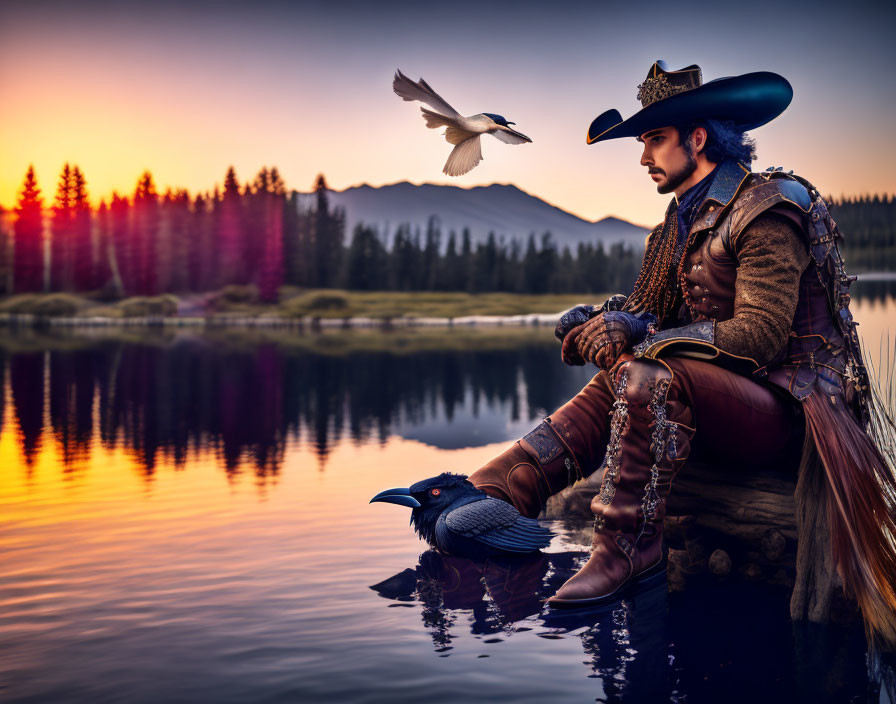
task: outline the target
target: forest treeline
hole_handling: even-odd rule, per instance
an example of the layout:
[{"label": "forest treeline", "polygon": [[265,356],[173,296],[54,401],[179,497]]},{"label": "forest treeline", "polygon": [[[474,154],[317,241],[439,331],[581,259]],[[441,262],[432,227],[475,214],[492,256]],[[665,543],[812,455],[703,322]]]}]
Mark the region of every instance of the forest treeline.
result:
[{"label": "forest treeline", "polygon": [[849,269],[853,271],[896,271],[896,195],[865,195],[860,197],[829,199],[832,214],[844,236],[844,258]]},{"label": "forest treeline", "polygon": [[[0,294],[46,291],[93,292],[108,300],[129,296],[211,291],[230,285],[256,285],[261,301],[276,301],[281,286],[370,290],[444,291],[545,293],[628,291],[639,269],[640,254],[620,244],[580,243],[573,249],[558,246],[551,233],[531,233],[525,241],[489,235],[485,241],[473,242],[469,230],[443,232],[436,216],[423,229],[405,224],[385,233],[363,223],[347,234],[345,211],[330,204],[324,175],[318,176],[310,202],[295,191],[288,192],[276,167],[262,168],[253,180],[241,184],[232,166],[226,173],[223,188],[193,195],[182,189],[158,193],[150,172],[143,173],[131,195],[113,194],[109,202],[90,203],[85,176],[77,165],[63,166],[52,205],[46,205],[32,167],[28,169],[15,209],[0,216]],[[866,196],[833,201],[833,213],[846,237],[846,259],[852,270],[896,268],[896,203],[893,196]]]}]

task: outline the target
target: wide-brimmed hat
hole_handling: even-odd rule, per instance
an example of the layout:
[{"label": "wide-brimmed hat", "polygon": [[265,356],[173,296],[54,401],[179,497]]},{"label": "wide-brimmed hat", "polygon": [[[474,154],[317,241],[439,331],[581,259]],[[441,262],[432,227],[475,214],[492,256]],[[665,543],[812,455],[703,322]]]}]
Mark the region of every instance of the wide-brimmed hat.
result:
[{"label": "wide-brimmed hat", "polygon": [[650,130],[705,119],[731,121],[744,132],[767,123],[782,113],[792,100],[793,90],[788,81],[780,75],[769,72],[754,72],[738,76],[718,78],[703,84],[701,69],[695,64],[676,71],[669,71],[664,62],[659,60],[652,65],[644,82],[639,85],[637,96],[643,108],[625,121],[617,109],[607,110],[592,121],[586,137],[587,144],[622,137],[636,137]]}]

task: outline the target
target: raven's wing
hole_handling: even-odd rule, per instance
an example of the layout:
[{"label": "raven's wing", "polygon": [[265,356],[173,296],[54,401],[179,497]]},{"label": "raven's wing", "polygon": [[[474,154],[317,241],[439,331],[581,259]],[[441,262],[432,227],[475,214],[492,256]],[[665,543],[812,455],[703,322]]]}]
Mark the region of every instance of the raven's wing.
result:
[{"label": "raven's wing", "polygon": [[479,164],[482,159],[481,144],[479,135],[475,135],[463,141],[456,145],[450,154],[442,171],[450,176],[458,176],[466,173]]},{"label": "raven's wing", "polygon": [[510,144],[519,144],[530,143],[533,141],[523,134],[509,128],[502,127],[490,133],[491,134],[501,141]]},{"label": "raven's wing", "polygon": [[422,78],[417,84],[397,69],[393,82],[393,89],[395,93],[406,101],[419,101],[428,105],[441,114],[451,117],[460,117],[459,113],[434,91]]},{"label": "raven's wing", "polygon": [[536,521],[523,516],[510,504],[502,500],[491,497],[465,504],[447,513],[444,525],[452,532],[464,537],[476,540],[492,547],[511,552],[532,552],[549,545],[552,536],[551,532]]}]

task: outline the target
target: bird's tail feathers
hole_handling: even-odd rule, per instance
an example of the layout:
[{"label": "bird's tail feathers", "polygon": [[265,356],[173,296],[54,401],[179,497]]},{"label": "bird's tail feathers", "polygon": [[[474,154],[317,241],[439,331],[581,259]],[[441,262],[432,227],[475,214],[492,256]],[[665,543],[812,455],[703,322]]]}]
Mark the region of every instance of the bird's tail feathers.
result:
[{"label": "bird's tail feathers", "polygon": [[457,145],[470,138],[476,134],[452,125],[446,129],[444,134],[446,141],[454,145]]},{"label": "bird's tail feathers", "polygon": [[455,146],[448,158],[442,172],[451,176],[457,176],[465,174],[477,165],[482,159],[480,136],[476,135],[463,141]]}]

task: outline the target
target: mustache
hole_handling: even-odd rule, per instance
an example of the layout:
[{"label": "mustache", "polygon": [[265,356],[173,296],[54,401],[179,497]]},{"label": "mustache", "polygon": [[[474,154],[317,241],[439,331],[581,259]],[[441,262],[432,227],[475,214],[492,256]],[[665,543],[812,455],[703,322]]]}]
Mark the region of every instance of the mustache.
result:
[{"label": "mustache", "polygon": [[654,167],[652,167],[648,169],[648,174],[661,174],[665,175],[665,172],[661,169]]}]

